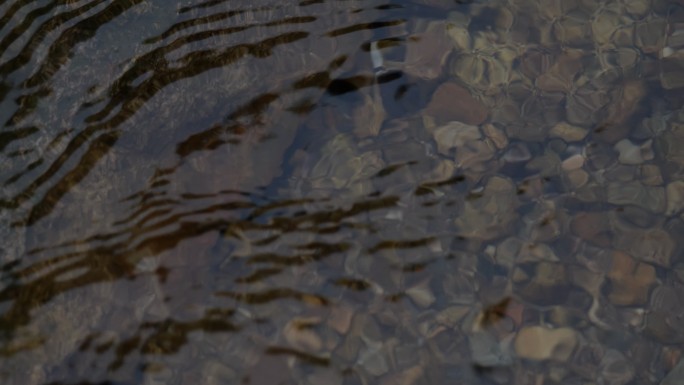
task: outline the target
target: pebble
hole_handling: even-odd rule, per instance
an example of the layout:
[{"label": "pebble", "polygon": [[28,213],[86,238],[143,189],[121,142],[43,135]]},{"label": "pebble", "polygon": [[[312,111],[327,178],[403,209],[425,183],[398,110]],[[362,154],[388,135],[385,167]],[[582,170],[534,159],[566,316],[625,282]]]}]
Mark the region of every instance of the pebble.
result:
[{"label": "pebble", "polygon": [[482,137],[478,127],[454,121],[439,127],[434,130],[433,136],[437,144],[438,152],[444,155],[450,155],[451,150],[463,147],[466,143],[480,140]]},{"label": "pebble", "polygon": [[549,131],[549,135],[553,137],[557,137],[562,139],[567,142],[574,142],[583,140],[588,134],[588,130],[584,128],[577,126],[571,124],[563,121],[558,123]]},{"label": "pebble", "polygon": [[567,175],[571,185],[575,190],[584,186],[588,183],[590,178],[589,174],[585,171],[581,169],[576,169],[578,170],[573,170]]},{"label": "pebble", "polygon": [[494,157],[495,152],[494,145],[486,140],[480,140],[467,143],[467,145],[457,151],[455,159],[457,165],[463,169],[467,176],[471,172],[480,173],[484,173],[493,169],[495,167],[491,164],[487,162]]},{"label": "pebble", "polygon": [[649,311],[645,315],[645,320],[643,324],[643,334],[652,340],[662,343],[666,345],[680,344],[684,342],[684,331],[681,327],[681,320],[684,315],[684,286],[677,283],[669,283],[671,284],[657,286],[651,294]]},{"label": "pebble", "polygon": [[676,243],[668,232],[662,229],[656,228],[649,228],[630,231],[624,230],[616,233],[615,246],[617,249],[622,250],[642,261],[665,267],[670,267],[673,254],[676,247]]},{"label": "pebble", "polygon": [[410,40],[406,46],[406,57],[404,66],[404,70],[409,74],[419,78],[431,80],[440,76],[453,46],[447,33],[445,22],[431,22],[427,27],[425,32],[415,34],[411,36],[417,40]]},{"label": "pebble", "polygon": [[346,334],[350,327],[352,318],[354,314],[353,309],[345,305],[340,305],[332,308],[330,315],[327,320],[328,325],[334,330],[342,335]]},{"label": "pebble", "polygon": [[516,294],[525,301],[540,306],[546,306],[559,305],[565,302],[570,292],[571,288],[568,281],[568,275],[565,266],[559,263],[545,262],[531,263],[519,264],[513,271],[512,280]]},{"label": "pebble", "polygon": [[668,184],[666,188],[666,192],[667,206],[665,214],[669,216],[679,213],[684,207],[684,181],[678,180],[672,182]]},{"label": "pebble", "polygon": [[483,133],[493,142],[497,149],[502,150],[508,146],[508,139],[504,131],[498,128],[492,124],[485,124],[482,128]]},{"label": "pebble", "polygon": [[642,155],[641,147],[633,143],[627,139],[622,139],[616,143],[614,148],[620,154],[618,159],[620,163],[630,165],[637,165],[643,163],[644,159]]},{"label": "pebble", "polygon": [[604,385],[624,385],[630,382],[635,377],[635,369],[633,363],[627,360],[622,353],[614,349],[608,349],[601,360],[600,369],[600,376]]},{"label": "pebble", "polygon": [[635,45],[643,52],[647,54],[656,53],[662,50],[664,46],[664,41],[667,35],[667,19],[660,17],[654,17],[650,18],[646,18],[636,23],[635,34]]},{"label": "pebble", "polygon": [[452,121],[458,121],[472,125],[478,125],[482,123],[487,119],[488,111],[484,105],[473,97],[467,89],[455,83],[448,82],[441,85],[434,93],[431,100],[423,113],[434,118],[436,124],[440,125]]},{"label": "pebble", "polygon": [[684,385],[684,359],[682,359],[663,379],[660,383],[660,385]]},{"label": "pebble", "polygon": [[654,284],[656,279],[655,268],[648,264],[635,261],[632,257],[623,252],[615,251],[613,254],[612,267],[608,275],[610,286],[608,297],[613,304],[623,306],[636,306],[643,305],[648,301],[649,291]]},{"label": "pebble", "polygon": [[516,237],[509,237],[500,243],[497,247],[495,257],[496,262],[501,265],[511,268],[517,260],[519,253],[523,246],[523,241]]},{"label": "pebble", "polygon": [[520,142],[517,142],[510,145],[508,149],[501,158],[508,163],[513,163],[524,162],[528,161],[532,156],[530,151],[524,143]]},{"label": "pebble", "polygon": [[571,231],[580,238],[597,246],[606,247],[611,245],[612,230],[606,213],[600,212],[580,212],[574,216],[570,225]]},{"label": "pebble", "polygon": [[426,308],[435,302],[436,299],[430,287],[430,281],[431,280],[427,279],[414,286],[406,290],[406,295],[417,305],[421,307]]},{"label": "pebble", "polygon": [[380,376],[386,373],[389,369],[389,368],[381,343],[377,343],[367,347],[360,352],[357,364],[364,368],[369,373],[374,376]]},{"label": "pebble", "polygon": [[642,164],[639,169],[639,179],[644,185],[649,186],[663,186],[663,178],[660,169],[657,165],[653,164]]},{"label": "pebble", "polygon": [[440,324],[452,328],[456,328],[461,320],[469,313],[471,307],[465,306],[451,306],[439,312],[436,317],[436,321]]},{"label": "pebble", "polygon": [[612,182],[607,185],[606,194],[606,202],[617,205],[635,205],[643,208],[655,213],[661,213],[665,211],[665,189],[661,187],[646,186],[638,181],[632,181],[628,182]]},{"label": "pebble", "polygon": [[631,0],[624,3],[626,11],[635,16],[639,18],[647,14],[652,8],[650,0]]},{"label": "pebble", "polygon": [[531,326],[523,328],[518,334],[514,344],[516,354],[522,358],[537,361],[551,360],[566,361],[572,354],[577,344],[577,335],[576,331],[570,328],[564,328],[550,329],[540,326]]},{"label": "pebble", "polygon": [[566,171],[570,171],[579,169],[583,167],[585,160],[584,156],[580,154],[576,154],[569,157],[562,161],[561,168]]}]

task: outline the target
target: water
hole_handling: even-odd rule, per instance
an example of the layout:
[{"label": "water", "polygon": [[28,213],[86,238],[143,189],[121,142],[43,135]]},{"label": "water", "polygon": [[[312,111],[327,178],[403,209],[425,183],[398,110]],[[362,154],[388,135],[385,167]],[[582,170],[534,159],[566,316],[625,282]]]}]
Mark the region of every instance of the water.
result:
[{"label": "water", "polygon": [[356,1],[110,1],[46,1],[0,0],[0,231],[3,241],[0,251],[0,381],[4,384],[318,384],[557,383],[656,384],[677,370],[684,342],[681,321],[684,185],[684,157],[677,145],[684,136],[682,106],[684,4],[678,1]]}]

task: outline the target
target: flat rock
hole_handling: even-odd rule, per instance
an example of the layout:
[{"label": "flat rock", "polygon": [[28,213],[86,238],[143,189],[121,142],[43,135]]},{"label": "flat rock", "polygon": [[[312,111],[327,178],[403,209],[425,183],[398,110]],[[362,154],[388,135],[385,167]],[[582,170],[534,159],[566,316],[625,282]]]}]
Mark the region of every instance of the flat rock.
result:
[{"label": "flat rock", "polygon": [[613,254],[611,271],[608,273],[609,283],[609,290],[608,297],[613,304],[624,306],[635,306],[644,305],[648,300],[649,292],[651,288],[655,283],[656,276],[654,267],[645,263],[638,262],[635,259],[623,252],[616,251]]},{"label": "flat rock", "polygon": [[614,244],[617,249],[622,250],[642,261],[665,267],[670,267],[673,254],[676,247],[676,243],[668,232],[662,229],[655,228],[641,230],[625,231],[617,232]]},{"label": "flat rock", "polygon": [[541,326],[531,326],[521,329],[517,336],[514,344],[516,354],[522,358],[537,361],[551,360],[565,361],[571,356],[577,344],[577,334],[574,329],[566,328],[549,329]]},{"label": "flat rock", "polygon": [[608,203],[619,205],[635,205],[643,208],[655,213],[661,213],[665,211],[666,199],[664,187],[650,186],[646,186],[637,181],[631,181],[629,182],[612,182],[608,184],[606,191],[606,199]]},{"label": "flat rock", "polygon": [[482,123],[487,119],[488,113],[487,108],[480,102],[473,97],[467,89],[455,83],[447,82],[438,87],[434,93],[430,102],[424,111],[424,114],[435,119],[435,123],[439,125],[452,121],[458,121],[472,125],[478,125]]},{"label": "flat rock", "polygon": [[559,305],[565,303],[571,290],[571,286],[569,280],[569,276],[564,265],[559,263],[545,262],[537,263],[523,263],[516,266],[514,270],[511,278],[513,282],[515,292],[521,299],[535,305],[544,306],[548,306]]},{"label": "flat rock", "polygon": [[434,130],[433,135],[438,147],[438,152],[444,155],[450,155],[451,151],[454,149],[462,148],[466,143],[480,140],[482,136],[478,127],[462,123],[463,122],[453,121],[439,127]]},{"label": "flat rock", "polygon": [[579,212],[572,220],[570,226],[572,232],[582,239],[598,246],[606,247],[611,245],[613,232],[610,224],[609,217],[603,212]]},{"label": "flat rock", "polygon": [[574,142],[583,140],[588,134],[588,130],[584,128],[578,126],[572,125],[568,123],[563,121],[558,123],[548,132],[551,137],[557,137],[562,139],[567,142]]},{"label": "flat rock", "polygon": [[425,31],[411,36],[416,40],[411,40],[406,44],[407,49],[405,63],[405,70],[407,73],[423,79],[435,79],[441,75],[447,58],[450,53],[453,46],[447,33],[445,22],[431,22]]},{"label": "flat rock", "polygon": [[641,154],[641,147],[633,143],[628,139],[622,139],[615,144],[615,149],[619,154],[619,162],[623,164],[632,165],[637,165],[645,162]]}]

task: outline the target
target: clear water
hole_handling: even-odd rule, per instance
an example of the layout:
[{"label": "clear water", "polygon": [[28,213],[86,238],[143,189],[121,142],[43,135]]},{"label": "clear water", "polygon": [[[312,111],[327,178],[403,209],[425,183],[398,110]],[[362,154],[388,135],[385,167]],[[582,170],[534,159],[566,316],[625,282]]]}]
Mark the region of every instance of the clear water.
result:
[{"label": "clear water", "polygon": [[[681,329],[683,202],[680,184],[684,162],[677,144],[683,134],[680,34],[684,32],[684,5],[679,1],[363,1],[95,1],[0,0],[0,267],[0,381],[4,384],[285,384],[603,383],[615,385],[659,383],[679,363],[684,335]],[[539,342],[529,335],[535,326],[547,330]],[[440,95],[443,84],[457,85]]]}]

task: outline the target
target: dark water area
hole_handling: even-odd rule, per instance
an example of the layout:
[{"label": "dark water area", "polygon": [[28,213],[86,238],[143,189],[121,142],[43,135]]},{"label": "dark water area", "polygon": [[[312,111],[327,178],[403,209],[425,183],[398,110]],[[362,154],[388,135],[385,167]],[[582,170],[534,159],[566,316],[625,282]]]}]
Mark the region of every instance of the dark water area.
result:
[{"label": "dark water area", "polygon": [[569,0],[459,1],[455,0],[151,1],[0,0],[0,365],[0,384],[17,384],[345,384],[680,384],[684,375],[684,110],[684,2],[659,0]]}]

